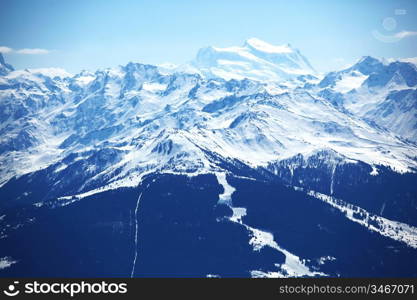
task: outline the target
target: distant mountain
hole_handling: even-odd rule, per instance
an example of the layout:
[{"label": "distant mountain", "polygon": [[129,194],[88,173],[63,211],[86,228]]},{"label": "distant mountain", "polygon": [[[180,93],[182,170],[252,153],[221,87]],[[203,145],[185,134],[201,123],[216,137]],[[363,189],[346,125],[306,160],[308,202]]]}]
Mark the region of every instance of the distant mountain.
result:
[{"label": "distant mountain", "polygon": [[351,67],[344,70],[327,74],[319,84],[319,87],[329,89],[326,93],[338,101],[338,105],[343,107],[347,111],[368,121],[383,127],[396,134],[413,142],[417,142],[417,97],[417,67],[413,63],[397,61],[391,62],[384,62],[368,56],[363,58]]},{"label": "distant mountain", "polygon": [[315,71],[306,58],[301,54],[299,50],[292,48],[289,44],[280,46],[274,46],[255,38],[252,38],[245,41],[243,47],[230,47],[226,48],[212,47],[207,47],[199,50],[196,58],[191,65],[198,69],[204,76],[211,77],[219,77],[227,80],[234,79],[241,80],[245,78],[264,81],[280,81],[297,77],[297,76],[309,74],[315,74]]},{"label": "distant mountain", "polygon": [[[134,276],[308,277],[315,276],[417,276],[417,209],[416,80],[416,66],[406,62],[386,62],[367,56],[349,68],[319,77],[304,57],[289,45],[273,46],[256,39],[248,39],[242,47],[201,49],[192,64],[181,66],[156,66],[136,63],[72,75],[60,69],[14,70],[2,60],[5,71],[0,77],[0,259],[0,276],[38,275],[85,276],[89,275]],[[69,259],[63,250],[71,248],[73,254]],[[57,245],[61,251],[44,245]]]},{"label": "distant mountain", "polygon": [[369,88],[378,88],[383,87],[390,83],[398,85],[402,84],[412,88],[417,85],[417,70],[415,65],[411,63],[398,61],[392,62],[384,62],[372,57],[367,56],[364,57],[351,67],[337,72],[331,72],[325,76],[318,86],[323,87],[331,87],[338,91],[344,92],[349,91],[354,88],[360,87],[363,83]]}]

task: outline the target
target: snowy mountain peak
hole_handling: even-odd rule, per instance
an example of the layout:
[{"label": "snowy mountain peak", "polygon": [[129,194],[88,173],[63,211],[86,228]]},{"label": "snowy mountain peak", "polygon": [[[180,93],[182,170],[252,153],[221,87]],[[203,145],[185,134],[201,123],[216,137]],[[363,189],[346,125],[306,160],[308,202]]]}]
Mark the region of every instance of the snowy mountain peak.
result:
[{"label": "snowy mountain peak", "polygon": [[295,78],[300,75],[313,74],[316,72],[305,57],[297,49],[293,49],[289,44],[278,46],[269,44],[256,38],[250,38],[241,46],[224,47],[224,48],[211,46],[200,49],[195,59],[191,64],[201,74],[209,78],[219,77],[227,80],[234,79],[241,80],[245,78],[261,81],[282,81]]},{"label": "snowy mountain peak", "polygon": [[367,55],[368,56],[362,56],[358,61],[356,64],[356,65],[363,64],[371,65],[380,64],[381,62],[380,60],[371,56]]},{"label": "snowy mountain peak", "polygon": [[379,89],[383,87],[387,89],[406,87],[415,87],[417,84],[417,70],[416,66],[408,62],[394,61],[390,61],[383,59],[379,59],[369,56],[364,56],[356,63],[350,67],[336,72],[330,72],[323,78],[319,85],[322,88],[332,88],[337,92],[342,93],[346,93],[358,88],[362,87],[366,89]]},{"label": "snowy mountain peak", "polygon": [[365,75],[369,75],[373,73],[380,71],[382,67],[383,68],[384,64],[383,62],[376,58],[369,56],[363,56],[359,61],[350,68],[350,70],[356,70],[360,72]]},{"label": "snowy mountain peak", "polygon": [[250,38],[245,41],[244,47],[255,49],[255,50],[267,53],[276,53],[274,54],[281,53],[291,53],[295,51],[291,48],[290,44],[275,46],[256,38]]}]

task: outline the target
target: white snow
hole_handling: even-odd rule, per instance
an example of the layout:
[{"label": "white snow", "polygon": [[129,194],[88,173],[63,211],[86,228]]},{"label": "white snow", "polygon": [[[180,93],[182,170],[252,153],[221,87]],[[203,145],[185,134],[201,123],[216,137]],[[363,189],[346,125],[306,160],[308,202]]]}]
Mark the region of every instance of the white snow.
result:
[{"label": "white snow", "polygon": [[[250,243],[254,248],[255,251],[258,251],[264,247],[267,246],[277,250],[285,255],[285,260],[284,264],[280,265],[276,265],[281,270],[277,272],[271,272],[273,278],[274,275],[281,275],[279,277],[303,277],[326,276],[326,274],[321,272],[312,271],[305,265],[305,261],[302,260],[297,256],[281,247],[275,242],[274,237],[271,233],[250,227],[245,225],[246,228],[251,231],[252,237]],[[260,273],[254,273],[258,275]]]},{"label": "white snow", "polygon": [[305,190],[299,187],[294,187],[295,190],[305,191],[309,195],[328,204],[342,212],[348,219],[365,227],[369,230],[373,231],[390,238],[404,243],[413,248],[417,248],[417,228],[401,222],[390,220],[380,216],[378,216],[368,212],[364,209],[341,200],[321,193],[310,190]]},{"label": "white snow", "polygon": [[80,76],[76,78],[77,83],[82,86],[88,85],[91,82],[95,79],[95,76],[91,75],[83,75],[85,76]]},{"label": "white snow", "polygon": [[10,257],[6,256],[7,257],[0,258],[0,270],[7,268],[16,263],[18,262],[14,260]]},{"label": "white snow", "polygon": [[27,69],[32,73],[39,74],[50,77],[59,77],[64,78],[71,77],[74,75],[61,68],[56,68],[52,67],[50,68],[41,68]]},{"label": "white snow", "polygon": [[135,221],[135,253],[132,268],[131,274],[131,278],[133,278],[135,270],[138,253],[138,214],[138,210],[140,202],[143,192],[141,192],[137,200],[137,201],[134,213]]},{"label": "white snow", "polygon": [[335,257],[331,256],[322,256],[324,257],[320,257],[318,260],[319,265],[323,265],[328,261],[335,261],[336,259]]},{"label": "white snow", "polygon": [[294,51],[287,45],[280,45],[278,46],[272,45],[261,40],[256,38],[249,38],[246,42],[246,44],[251,46],[256,49],[263,52],[270,53],[291,53]]},{"label": "white snow", "polygon": [[378,169],[374,166],[372,166],[372,172],[371,170],[370,175],[375,176],[379,174]]},{"label": "white snow", "polygon": [[227,80],[234,79],[242,80],[246,78],[263,81],[284,81],[288,79],[294,78],[299,75],[308,74],[315,74],[315,72],[305,58],[297,51],[291,48],[289,45],[279,46],[272,45],[255,38],[247,39],[242,47],[235,46],[229,47],[207,47],[200,50],[195,60],[191,62],[191,67],[198,73],[208,77],[219,77]]},{"label": "white snow", "polygon": [[231,196],[235,190],[231,185],[229,185],[226,179],[226,173],[216,172],[215,174],[220,185],[222,185],[224,189],[224,191],[223,193],[219,195],[219,202],[225,204],[230,204],[232,203],[232,199]]},{"label": "white snow", "polygon": [[351,73],[351,74],[343,76],[341,80],[338,81],[333,89],[337,92],[344,93],[351,91],[352,89],[356,89],[360,87],[364,81],[369,77],[358,72],[355,71]]},{"label": "white snow", "polygon": [[147,82],[145,83],[144,83],[142,88],[147,91],[151,91],[152,92],[165,90],[167,86],[166,84],[162,84],[153,82]]}]

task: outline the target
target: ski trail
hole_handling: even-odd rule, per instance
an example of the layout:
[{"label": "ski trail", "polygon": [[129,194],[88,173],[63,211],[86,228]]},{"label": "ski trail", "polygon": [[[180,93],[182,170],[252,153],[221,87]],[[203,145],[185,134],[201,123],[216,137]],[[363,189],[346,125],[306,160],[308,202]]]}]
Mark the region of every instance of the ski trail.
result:
[{"label": "ski trail", "polygon": [[255,270],[251,272],[252,277],[295,277],[308,276],[312,277],[317,276],[327,276],[327,274],[321,272],[311,271],[306,264],[305,260],[288,251],[277,244],[272,233],[260,230],[243,223],[242,219],[246,214],[246,208],[242,207],[233,207],[232,194],[237,190],[227,182],[226,173],[215,172],[219,184],[223,186],[224,192],[219,195],[219,202],[229,206],[233,210],[233,215],[228,219],[233,222],[245,227],[250,232],[251,236],[249,243],[255,251],[259,251],[264,247],[269,247],[282,253],[285,257],[285,261],[282,265],[276,264],[275,265],[279,270],[275,272],[266,272]]},{"label": "ski trail", "polygon": [[333,195],[334,189],[334,179],[336,168],[336,164],[334,164],[332,168],[331,175],[330,191],[330,195]]},{"label": "ski trail", "polygon": [[136,264],[137,256],[138,252],[137,248],[138,244],[138,223],[137,214],[139,205],[143,192],[141,192],[137,200],[135,211],[135,250],[135,254],[132,267],[131,276],[129,277],[133,278]]}]

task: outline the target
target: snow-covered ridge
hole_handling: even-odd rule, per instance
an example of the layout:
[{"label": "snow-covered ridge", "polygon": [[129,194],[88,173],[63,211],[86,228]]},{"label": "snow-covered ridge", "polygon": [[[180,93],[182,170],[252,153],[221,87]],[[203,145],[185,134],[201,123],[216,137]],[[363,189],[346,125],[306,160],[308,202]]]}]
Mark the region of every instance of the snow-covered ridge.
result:
[{"label": "snow-covered ridge", "polygon": [[310,190],[305,191],[305,190],[299,187],[294,187],[295,190],[305,192],[309,195],[328,204],[342,212],[348,219],[365,227],[372,231],[376,232],[379,234],[404,243],[413,248],[417,248],[417,228],[401,222],[393,221],[377,215],[372,214],[357,206],[347,203],[340,199]]},{"label": "snow-covered ridge", "polygon": [[[404,139],[416,136],[414,107],[415,99],[414,70],[411,64],[399,62],[383,63],[367,56],[347,70],[330,73],[319,84],[314,76],[308,75],[282,81],[238,79],[225,80],[224,76],[206,75],[204,71],[213,70],[210,58],[216,63],[218,70],[243,77],[246,71],[263,73],[266,69],[276,75],[284,71],[284,65],[295,64],[299,67],[308,68],[307,63],[298,52],[289,46],[272,46],[255,39],[249,39],[243,47],[211,48],[202,54],[201,63],[207,63],[207,68],[200,66],[199,74],[188,72],[160,72],[160,67],[133,63],[124,66],[92,72],[84,71],[73,76],[44,70],[10,71],[0,78],[0,134],[0,185],[5,184],[10,178],[54,166],[53,174],[58,178],[71,169],[84,170],[84,183],[75,190],[58,196],[81,195],[117,187],[135,185],[144,173],[154,171],[187,173],[210,172],[218,170],[216,158],[240,161],[251,167],[263,166],[302,154],[306,159],[324,149],[337,153],[349,160],[366,162],[371,165],[386,165],[399,172],[412,171],[416,166],[416,145]],[[384,126],[375,126],[369,121],[370,117]],[[380,74],[388,74],[393,77],[385,78]],[[67,159],[75,155],[77,160]]]},{"label": "snow-covered ridge", "polygon": [[354,115],[385,128],[391,132],[413,142],[417,142],[417,118],[415,117],[417,113],[417,94],[416,90],[417,86],[417,66],[407,60],[396,61],[383,59],[379,60],[368,56],[365,56],[352,66],[341,71],[328,73],[319,84],[320,87],[325,89],[327,95],[341,107],[348,112]]},{"label": "snow-covered ridge", "polygon": [[249,39],[245,41],[245,45],[253,48],[259,51],[269,53],[292,53],[293,51],[290,46],[291,45],[277,45],[279,46],[269,44],[259,39],[255,38],[249,38]]}]

